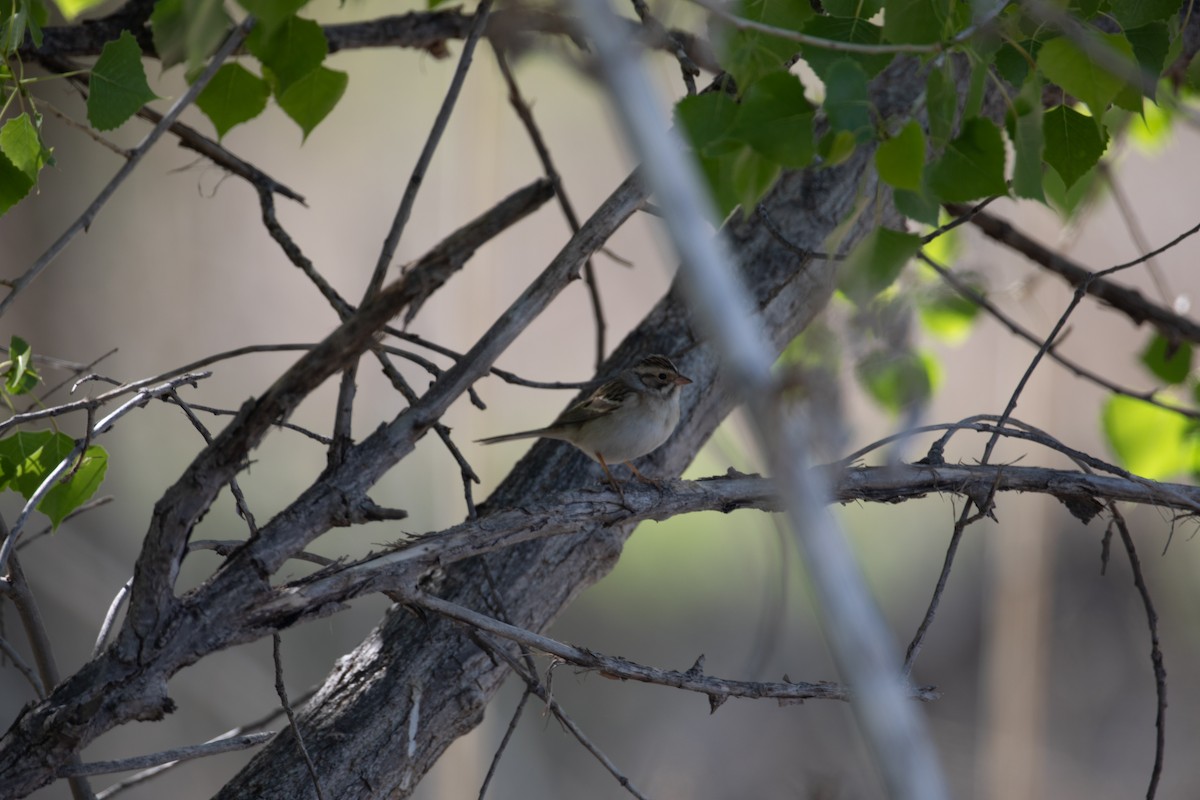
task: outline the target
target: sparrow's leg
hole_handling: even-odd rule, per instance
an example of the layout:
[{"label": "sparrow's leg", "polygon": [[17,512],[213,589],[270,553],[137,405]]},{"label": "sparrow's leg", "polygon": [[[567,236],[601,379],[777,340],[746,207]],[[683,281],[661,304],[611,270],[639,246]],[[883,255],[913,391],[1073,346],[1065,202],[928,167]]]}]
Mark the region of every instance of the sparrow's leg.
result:
[{"label": "sparrow's leg", "polygon": [[625,497],[622,488],[609,468],[602,454],[597,451],[596,456],[604,471],[612,488],[617,492],[621,499],[623,505],[626,503]]},{"label": "sparrow's leg", "polygon": [[662,483],[660,480],[645,476],[637,470],[631,461],[626,461],[625,464],[632,472],[635,477],[641,481],[661,489]]}]

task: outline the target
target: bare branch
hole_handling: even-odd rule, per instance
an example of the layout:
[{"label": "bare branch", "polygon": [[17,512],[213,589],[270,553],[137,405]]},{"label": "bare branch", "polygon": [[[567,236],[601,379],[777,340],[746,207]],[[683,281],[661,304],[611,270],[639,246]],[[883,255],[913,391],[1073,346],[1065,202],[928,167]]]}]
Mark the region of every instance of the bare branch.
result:
[{"label": "bare branch", "polygon": [[156,765],[173,764],[181,761],[206,757],[223,753],[245,749],[259,745],[276,735],[272,732],[260,732],[162,751],[156,753],[116,760],[85,763],[60,769],[59,774],[64,777],[97,775],[145,768]]},{"label": "bare branch", "polygon": [[[1089,294],[1120,311],[1136,324],[1149,322],[1167,338],[1173,341],[1184,340],[1200,344],[1200,325],[1148,299],[1137,290],[1118,285],[1032,240],[1007,222],[984,212],[977,212],[969,220],[989,237],[1010,247],[1046,269],[1060,276],[1072,287],[1083,288]],[[1150,258],[1177,244],[1186,236],[1200,232],[1199,223],[1164,247],[1155,250],[1128,264],[1119,265],[1123,269]],[[961,213],[964,207],[957,205],[947,205],[951,213]]]}]

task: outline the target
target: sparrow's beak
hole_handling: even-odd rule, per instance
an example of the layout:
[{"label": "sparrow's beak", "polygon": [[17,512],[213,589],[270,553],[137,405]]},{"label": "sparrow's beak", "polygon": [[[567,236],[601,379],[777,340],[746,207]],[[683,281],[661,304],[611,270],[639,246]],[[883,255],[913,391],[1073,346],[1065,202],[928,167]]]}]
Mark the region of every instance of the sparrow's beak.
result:
[{"label": "sparrow's beak", "polygon": [[686,377],[682,375],[676,375],[674,382],[675,384],[680,386],[689,384],[693,382],[691,379]]}]

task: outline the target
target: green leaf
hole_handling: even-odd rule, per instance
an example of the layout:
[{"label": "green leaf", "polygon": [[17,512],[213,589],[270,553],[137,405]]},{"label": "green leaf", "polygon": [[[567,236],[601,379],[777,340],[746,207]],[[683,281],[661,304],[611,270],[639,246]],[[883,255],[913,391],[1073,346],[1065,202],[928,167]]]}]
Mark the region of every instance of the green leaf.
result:
[{"label": "green leaf", "polygon": [[840,17],[866,19],[873,17],[883,6],[882,0],[824,0],[823,5],[825,12],[832,17]]},{"label": "green leaf", "polygon": [[1088,170],[1079,180],[1068,189],[1058,171],[1052,168],[1043,171],[1043,186],[1046,200],[1063,218],[1068,219],[1093,200],[1097,192],[1103,189],[1103,183],[1097,179],[1097,173],[1095,169]]},{"label": "green leaf", "polygon": [[850,157],[856,148],[856,139],[852,134],[846,131],[834,131],[830,130],[819,141],[817,151],[825,167],[831,167],[840,164]]},{"label": "green leaf", "polygon": [[929,134],[936,150],[940,150],[947,145],[951,137],[957,113],[958,96],[954,81],[943,69],[930,69],[926,87],[927,109],[929,124]]},{"label": "green leaf", "polygon": [[0,440],[0,458],[7,462],[5,473],[6,483],[26,499],[30,499],[49,473],[74,449],[74,441],[64,434],[47,431],[32,432],[18,432]]},{"label": "green leaf", "polygon": [[731,174],[732,188],[743,211],[743,216],[748,216],[754,209],[760,200],[775,182],[781,170],[780,164],[759,154],[747,146],[733,160]]},{"label": "green leaf", "polygon": [[4,154],[0,152],[0,214],[6,213],[13,206],[25,197],[34,185],[34,181],[22,170],[14,165]]},{"label": "green leaf", "polygon": [[963,125],[962,133],[949,144],[941,159],[932,166],[929,175],[929,189],[942,202],[963,202],[993,195],[1002,195],[1008,193],[1005,178],[1005,147],[999,130],[991,121],[981,118],[973,118]]},{"label": "green leaf", "polygon": [[739,107],[728,95],[720,92],[714,92],[685,97],[677,103],[675,109],[675,121],[684,132],[697,154],[710,157],[738,151],[740,145],[730,134],[737,119]]},{"label": "green leaf", "polygon": [[308,0],[237,0],[238,4],[257,17],[261,25],[268,31],[272,31],[290,17],[294,16],[297,12],[307,4]]},{"label": "green leaf", "polygon": [[42,143],[38,131],[27,112],[22,113],[8,120],[0,130],[0,151],[15,167],[23,172],[31,182],[35,182],[40,171],[50,160],[50,152]]},{"label": "green leaf", "polygon": [[994,59],[994,66],[999,75],[1013,86],[1023,86],[1032,67],[1030,59],[1035,57],[1042,44],[1038,41],[1030,39],[1018,43],[1006,42],[996,53]]},{"label": "green leaf", "polygon": [[144,104],[157,97],[149,88],[141,60],[141,51],[131,33],[123,30],[119,38],[105,44],[99,57],[92,69],[90,86],[91,92],[87,101],[89,123],[98,130],[104,131],[116,128],[133,116]]},{"label": "green leaf", "polygon": [[916,252],[920,245],[920,236],[884,228],[875,228],[855,246],[838,270],[837,288],[857,305],[863,305],[893,283],[906,263]]},{"label": "green leaf", "polygon": [[1105,150],[1107,135],[1102,136],[1091,119],[1065,106],[1058,106],[1045,112],[1043,124],[1045,144],[1045,161],[1056,170],[1068,190],[1085,174],[1095,166]]},{"label": "green leaf", "polygon": [[[863,19],[818,16],[809,20],[803,28],[806,35],[834,41],[858,44],[880,44],[882,28]],[[824,81],[830,67],[840,59],[849,58],[859,64],[870,79],[888,66],[894,58],[894,54],[843,53],[824,47],[804,46],[801,51],[805,60],[817,75]]]},{"label": "green leaf", "polygon": [[1116,454],[1119,463],[1131,472],[1144,477],[1157,480],[1166,479],[1189,469],[1194,460],[1195,448],[1194,442],[1188,439],[1189,421],[1181,415],[1138,399],[1125,396],[1113,396],[1105,404],[1102,415],[1103,428],[1110,446]]},{"label": "green leaf", "polygon": [[1015,153],[1015,162],[1012,177],[1012,186],[1014,194],[1019,197],[1044,201],[1043,184],[1044,129],[1043,108],[1041,100],[1042,83],[1035,74],[1024,87],[1009,109],[1006,119],[1008,133]]},{"label": "green leaf", "polygon": [[720,218],[724,220],[739,204],[740,200],[734,188],[733,175],[733,166],[741,150],[717,156],[699,156],[700,166]]},{"label": "green leaf", "polygon": [[40,382],[40,377],[31,364],[32,356],[32,349],[27,342],[20,337],[14,335],[11,339],[9,349],[9,367],[6,374],[5,388],[9,394],[16,395],[24,394],[32,390]]},{"label": "green leaf", "polygon": [[[779,70],[787,59],[800,49],[796,42],[753,31],[736,30],[727,36],[721,62],[735,79],[739,92],[744,92],[760,77]],[[797,0],[741,0],[734,9],[738,16],[788,30],[801,31],[805,23],[813,14],[810,4]]]},{"label": "green leaf", "polygon": [[804,89],[798,77],[786,72],[780,71],[764,76],[750,87],[744,94],[731,135],[747,144],[764,157],[789,168],[801,168],[810,164],[814,152],[813,129],[814,111],[804,95]]},{"label": "green leaf", "polygon": [[939,212],[941,207],[938,201],[928,194],[924,189],[920,191],[913,191],[897,189],[893,190],[893,199],[898,210],[906,217],[930,226],[937,226],[939,218]]},{"label": "green leaf", "polygon": [[105,477],[108,463],[108,453],[101,447],[92,445],[85,450],[69,481],[58,484],[48,492],[37,508],[50,519],[52,527],[56,529],[63,519],[86,502],[95,494]]},{"label": "green leaf", "polygon": [[212,121],[217,131],[218,139],[222,138],[228,130],[257,116],[265,109],[270,92],[270,88],[266,81],[252,73],[239,64],[226,64],[220,67],[209,83],[196,99],[196,104]]},{"label": "green leaf", "polygon": [[301,127],[305,139],[318,124],[329,114],[340,99],[348,83],[348,77],[346,73],[329,69],[325,67],[319,67],[294,83],[277,98],[279,105],[289,117]]},{"label": "green leaf", "polygon": [[1180,384],[1190,375],[1193,351],[1192,346],[1187,342],[1180,342],[1173,346],[1161,334],[1155,333],[1140,357],[1141,362],[1157,377],[1169,384]]},{"label": "green leaf", "polygon": [[[1039,67],[1047,78],[1086,104],[1097,122],[1112,101],[1125,86],[1125,81],[1113,75],[1099,66],[1073,42],[1063,36],[1047,42],[1040,49],[1037,59]],[[1121,34],[1099,34],[1092,38],[1097,47],[1106,47],[1127,57],[1132,67],[1134,63],[1132,46]]]},{"label": "green leaf", "polygon": [[894,187],[914,191],[920,191],[925,158],[926,144],[924,132],[916,120],[908,122],[898,135],[881,143],[875,153],[875,164],[881,178]]},{"label": "green leaf", "polygon": [[186,63],[188,76],[195,75],[224,39],[233,22],[225,10],[222,0],[157,0],[150,18],[150,22],[153,40],[164,70],[181,63]]},{"label": "green leaf", "polygon": [[55,3],[64,16],[68,21],[72,21],[81,14],[105,2],[105,0],[55,0]]},{"label": "green leaf", "polygon": [[[1142,70],[1153,76],[1162,74],[1170,44],[1167,24],[1160,22],[1152,22],[1146,25],[1125,31],[1125,35],[1130,43],[1135,57]],[[1153,100],[1157,92],[1151,92],[1148,96]],[[1157,80],[1151,85],[1157,89]]]},{"label": "green leaf", "polygon": [[328,53],[328,42],[320,25],[314,21],[293,16],[287,19],[272,32],[267,33],[265,28],[256,26],[247,38],[247,48],[265,66],[264,75],[268,71],[276,94],[281,94],[294,83],[321,65]]},{"label": "green leaf", "polygon": [[[924,328],[937,338],[946,342],[954,344],[960,343],[968,337],[978,316],[979,308],[974,302],[954,291],[942,283],[930,298],[923,299],[918,308],[918,317]],[[981,287],[975,286],[977,292]]]},{"label": "green leaf", "polygon": [[1140,27],[1154,21],[1166,20],[1179,14],[1181,6],[1181,0],[1111,0],[1110,4],[1112,12],[1124,30]]},{"label": "green leaf", "polygon": [[870,396],[882,407],[897,415],[915,406],[927,403],[931,396],[937,379],[936,366],[932,360],[910,351],[898,352],[877,352],[867,356],[856,366],[856,375]]},{"label": "green leaf", "polygon": [[893,43],[903,43],[924,44],[937,42],[942,39],[946,25],[946,4],[935,0],[889,0],[884,16],[883,35],[886,40]]},{"label": "green leaf", "polygon": [[859,142],[869,139],[872,133],[866,74],[856,62],[843,58],[831,65],[826,78],[826,95],[824,107],[831,128],[835,131],[847,131]]}]

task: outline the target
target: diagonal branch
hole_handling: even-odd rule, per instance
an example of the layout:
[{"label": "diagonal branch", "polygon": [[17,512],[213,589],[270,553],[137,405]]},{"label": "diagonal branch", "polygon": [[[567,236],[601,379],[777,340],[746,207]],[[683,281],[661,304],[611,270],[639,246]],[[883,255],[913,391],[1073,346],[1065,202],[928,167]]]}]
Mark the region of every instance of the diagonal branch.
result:
[{"label": "diagonal branch", "polygon": [[[1086,287],[1086,292],[1123,313],[1137,325],[1148,321],[1166,338],[1173,341],[1185,340],[1194,343],[1200,343],[1200,325],[1148,299],[1137,290],[1122,286],[1097,275],[1084,267],[1042,245],[1021,232],[1009,223],[981,210],[970,217],[970,221],[989,237],[1015,250],[1054,274],[1058,275],[1074,288]],[[962,214],[967,207],[951,204],[946,207],[951,213]],[[1199,225],[1192,232],[1200,230]]]}]

